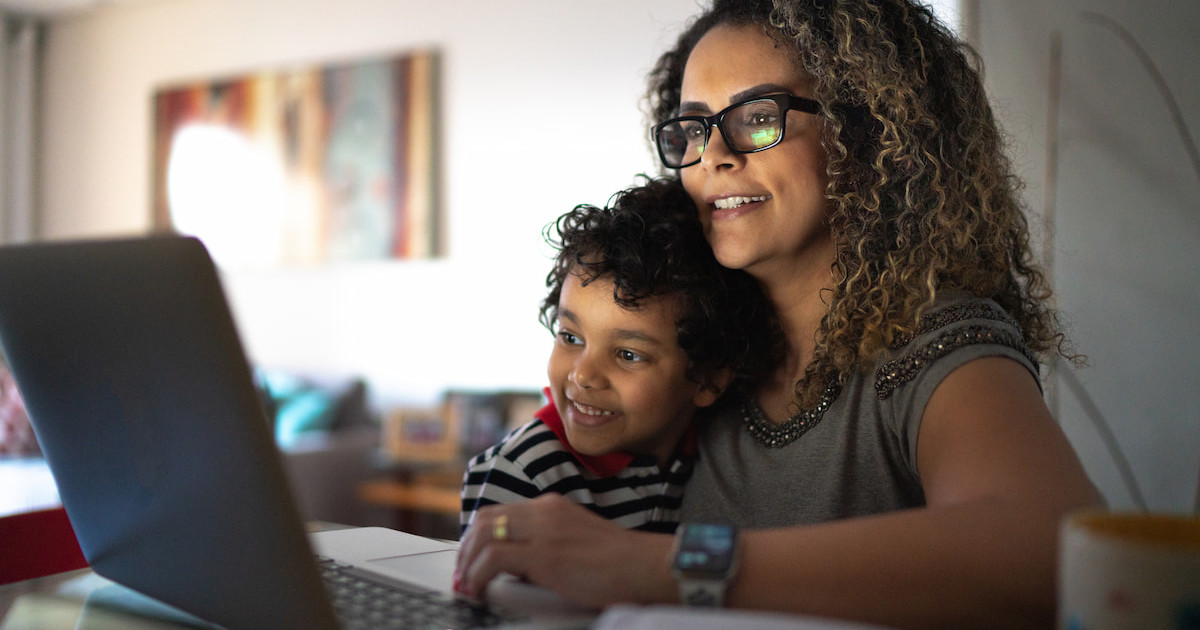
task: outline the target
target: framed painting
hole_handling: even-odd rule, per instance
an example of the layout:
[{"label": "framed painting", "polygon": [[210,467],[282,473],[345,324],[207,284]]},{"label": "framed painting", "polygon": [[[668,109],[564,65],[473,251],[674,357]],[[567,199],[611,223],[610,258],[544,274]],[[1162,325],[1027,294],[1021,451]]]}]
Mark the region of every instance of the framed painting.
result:
[{"label": "framed painting", "polygon": [[435,51],[423,50],[393,56],[331,65],[251,73],[246,75],[163,87],[153,95],[153,223],[156,231],[195,235],[203,240],[218,263],[227,266],[262,266],[395,258],[406,259],[439,257],[443,254],[442,224],[439,207],[436,136],[438,58]]}]

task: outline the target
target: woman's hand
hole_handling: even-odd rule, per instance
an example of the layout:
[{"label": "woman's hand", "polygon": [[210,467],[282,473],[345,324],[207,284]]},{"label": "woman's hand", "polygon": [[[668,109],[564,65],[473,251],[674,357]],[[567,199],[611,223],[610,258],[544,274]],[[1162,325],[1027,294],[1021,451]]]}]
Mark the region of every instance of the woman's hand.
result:
[{"label": "woman's hand", "polygon": [[596,608],[620,602],[648,603],[674,601],[676,594],[669,568],[671,536],[626,530],[557,494],[547,494],[525,503],[490,506],[479,510],[461,542],[455,577],[455,588],[468,596],[482,597],[489,582],[501,573],[509,573],[556,592],[575,603]]}]

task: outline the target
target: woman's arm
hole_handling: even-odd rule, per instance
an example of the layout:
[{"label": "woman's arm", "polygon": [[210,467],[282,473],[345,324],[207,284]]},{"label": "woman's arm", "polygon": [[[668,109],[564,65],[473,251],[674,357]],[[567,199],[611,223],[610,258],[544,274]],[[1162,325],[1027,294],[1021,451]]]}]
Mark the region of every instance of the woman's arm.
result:
[{"label": "woman's arm", "polygon": [[[971,360],[948,375],[935,391],[926,408],[918,440],[918,469],[927,498],[926,508],[801,528],[750,533],[745,536],[743,571],[731,594],[737,606],[801,611],[865,620],[900,627],[1052,627],[1054,622],[1058,525],[1066,512],[1101,501],[1065,437],[1046,407],[1036,383],[1025,367],[1009,359],[996,357]],[[791,575],[808,588],[780,589],[768,586],[781,575]]]},{"label": "woman's arm", "polygon": [[[918,469],[927,498],[926,508],[801,528],[748,533],[745,538],[743,571],[731,594],[735,606],[792,610],[865,620],[900,627],[1053,627],[1058,525],[1064,513],[1100,500],[1062,432],[1048,412],[1034,378],[1014,360],[997,357],[971,360],[948,375],[935,391],[924,412],[918,442]],[[780,575],[789,575],[806,588],[771,588]]]},{"label": "woman's arm", "polygon": [[[502,572],[513,574],[555,591],[576,603],[597,608],[620,602],[661,603],[677,601],[676,591],[669,568],[672,539],[671,535],[648,533],[622,528],[558,494],[546,494],[524,503],[488,507],[478,510],[474,523],[461,541],[455,579],[458,590],[468,595],[482,597],[489,582]],[[501,515],[506,516],[506,540],[498,541],[493,538],[493,525]]]},{"label": "woman's arm", "polygon": [[[1100,501],[1063,434],[1046,409],[1035,381],[1023,366],[1007,358],[984,358],[962,365],[941,382],[926,408],[918,443],[918,466],[929,504],[924,508],[811,526],[744,532],[740,571],[730,586],[729,605],[742,608],[769,609],[868,621],[896,627],[1051,627],[1053,623],[1058,524],[1064,513]],[[676,602],[677,592],[669,573],[671,537],[624,531],[554,496],[509,507],[510,527],[519,542],[493,544],[484,527],[475,527],[464,540],[460,566],[467,588],[476,592],[501,570],[523,576],[579,602],[596,606],[619,602]],[[481,510],[478,518],[491,519],[495,514]]]}]

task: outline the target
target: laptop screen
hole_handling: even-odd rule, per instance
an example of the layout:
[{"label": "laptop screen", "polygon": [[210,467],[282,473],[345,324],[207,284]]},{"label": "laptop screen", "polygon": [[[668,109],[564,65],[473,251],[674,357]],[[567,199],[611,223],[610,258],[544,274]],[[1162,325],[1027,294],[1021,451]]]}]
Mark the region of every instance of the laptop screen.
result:
[{"label": "laptop screen", "polygon": [[0,248],[0,343],[20,388],[37,435],[86,558],[98,574],[216,623],[236,627],[273,628],[336,627],[277,449],[213,263],[199,240],[182,237],[143,238],[23,245]]}]

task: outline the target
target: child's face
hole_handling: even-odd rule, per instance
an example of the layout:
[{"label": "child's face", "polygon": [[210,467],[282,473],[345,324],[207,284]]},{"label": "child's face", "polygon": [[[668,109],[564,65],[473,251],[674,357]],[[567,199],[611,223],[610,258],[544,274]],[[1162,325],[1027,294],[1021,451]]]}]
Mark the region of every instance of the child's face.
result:
[{"label": "child's face", "polygon": [[680,306],[676,298],[660,296],[640,301],[638,310],[626,310],[614,302],[612,281],[601,277],[584,286],[578,276],[572,273],[565,281],[559,301],[556,341],[548,363],[548,374],[554,399],[571,446],[584,455],[599,455],[615,451],[656,456],[661,466],[666,464],[697,408],[713,404],[719,393],[686,378],[687,356],[677,343],[675,324]]}]

